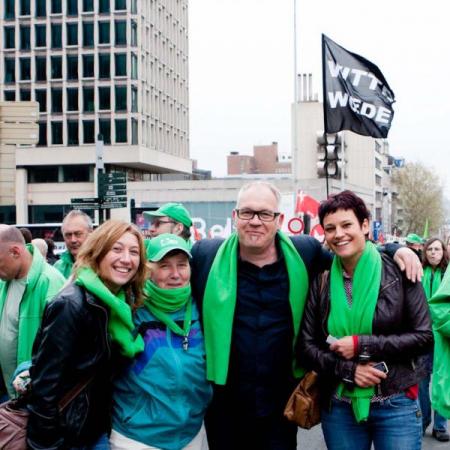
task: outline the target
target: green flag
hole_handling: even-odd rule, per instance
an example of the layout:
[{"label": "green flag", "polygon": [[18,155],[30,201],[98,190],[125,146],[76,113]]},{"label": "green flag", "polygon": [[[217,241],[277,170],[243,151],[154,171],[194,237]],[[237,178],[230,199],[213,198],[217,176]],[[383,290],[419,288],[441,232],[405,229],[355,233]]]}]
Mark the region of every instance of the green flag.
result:
[{"label": "green flag", "polygon": [[428,239],[429,231],[429,222],[428,217],[425,222],[425,224],[423,234],[423,239],[426,240]]}]

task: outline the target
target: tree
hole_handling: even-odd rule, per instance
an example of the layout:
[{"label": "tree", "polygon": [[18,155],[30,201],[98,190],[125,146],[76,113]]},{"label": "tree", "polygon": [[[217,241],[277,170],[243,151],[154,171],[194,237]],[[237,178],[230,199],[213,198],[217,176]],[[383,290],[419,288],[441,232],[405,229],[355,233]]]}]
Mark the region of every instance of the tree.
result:
[{"label": "tree", "polygon": [[402,168],[394,170],[392,179],[398,193],[400,203],[403,209],[404,226],[401,228],[405,235],[412,232],[422,235],[427,218],[429,223],[430,236],[437,233],[444,221],[444,212],[443,189],[442,182],[436,173],[432,169],[425,166],[421,163],[408,163]]}]

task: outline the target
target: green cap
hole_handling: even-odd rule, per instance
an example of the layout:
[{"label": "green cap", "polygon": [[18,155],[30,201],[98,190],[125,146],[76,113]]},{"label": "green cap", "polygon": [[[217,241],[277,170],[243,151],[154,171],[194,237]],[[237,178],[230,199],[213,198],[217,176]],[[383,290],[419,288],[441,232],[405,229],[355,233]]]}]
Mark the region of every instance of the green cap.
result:
[{"label": "green cap", "polygon": [[169,217],[175,221],[181,223],[187,227],[192,227],[192,221],[189,213],[185,207],[180,203],[166,203],[159,208],[155,211],[146,211],[143,213],[144,217],[151,220],[154,217],[162,217],[166,216]]},{"label": "green cap", "polygon": [[411,233],[406,236],[406,242],[414,244],[421,244],[425,241],[418,235],[413,233]]},{"label": "green cap", "polygon": [[192,257],[186,240],[176,235],[168,233],[165,233],[149,240],[146,250],[148,260],[153,262],[157,262],[164,258],[169,252],[176,250],[183,251],[190,258]]}]

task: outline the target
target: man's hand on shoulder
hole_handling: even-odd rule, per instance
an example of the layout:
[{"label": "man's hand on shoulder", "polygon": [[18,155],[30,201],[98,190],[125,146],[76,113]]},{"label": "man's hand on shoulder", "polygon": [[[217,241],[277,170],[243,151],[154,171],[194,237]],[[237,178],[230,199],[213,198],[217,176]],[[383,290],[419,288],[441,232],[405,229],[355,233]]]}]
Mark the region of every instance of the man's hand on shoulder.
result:
[{"label": "man's hand on shoulder", "polygon": [[402,247],[396,251],[393,259],[400,269],[406,273],[406,277],[413,282],[420,282],[422,278],[423,274],[423,270],[422,265],[417,255],[410,249],[406,247]]}]

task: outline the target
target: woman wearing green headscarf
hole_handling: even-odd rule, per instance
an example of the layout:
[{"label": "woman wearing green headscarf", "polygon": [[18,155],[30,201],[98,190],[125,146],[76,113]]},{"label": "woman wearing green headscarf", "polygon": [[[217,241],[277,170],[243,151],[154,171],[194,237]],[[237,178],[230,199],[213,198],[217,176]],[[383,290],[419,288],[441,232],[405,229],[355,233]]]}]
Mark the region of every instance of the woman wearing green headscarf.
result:
[{"label": "woman wearing green headscarf", "polygon": [[418,363],[418,356],[427,352],[432,342],[431,324],[422,285],[409,282],[392,261],[380,254],[367,237],[369,233],[369,213],[363,200],[349,190],[331,196],[319,206],[319,216],[328,246],[335,254],[330,272],[323,275],[314,282],[304,314],[300,341],[300,360],[308,369],[315,370],[319,375],[322,428],[327,446],[330,450],[369,450],[373,444],[376,450],[408,449],[415,450],[421,448],[422,427],[417,397],[418,383],[425,371]]},{"label": "woman wearing green headscarf", "polygon": [[150,279],[146,282],[144,304],[136,311],[135,322],[145,343],[144,350],[116,381],[113,399],[113,429],[110,441],[112,450],[151,450],[155,449],[170,450],[202,450],[206,444],[206,435],[203,423],[203,417],[212,395],[212,389],[206,378],[205,347],[197,309],[192,299],[190,281],[190,252],[187,242],[181,237],[171,234],[162,234],[148,241],[147,256],[150,262]]},{"label": "woman wearing green headscarf", "polygon": [[[423,251],[423,262],[424,274],[422,279],[422,283],[426,295],[427,301],[436,293],[441,283],[448,265],[448,256],[443,242],[439,238],[435,237],[430,239],[425,243]],[[420,406],[422,411],[423,433],[431,423],[432,412],[429,389],[431,374],[433,370],[433,352],[430,352],[425,358],[427,369],[427,376],[421,380],[419,388],[419,394]],[[448,429],[447,419],[434,410],[434,415],[432,436],[439,441],[445,442],[450,440]]]}]

